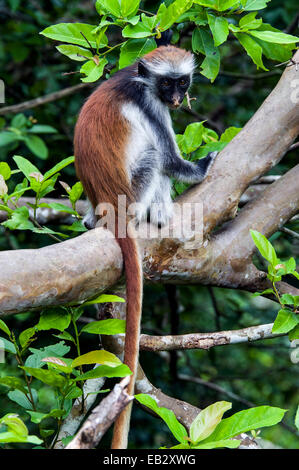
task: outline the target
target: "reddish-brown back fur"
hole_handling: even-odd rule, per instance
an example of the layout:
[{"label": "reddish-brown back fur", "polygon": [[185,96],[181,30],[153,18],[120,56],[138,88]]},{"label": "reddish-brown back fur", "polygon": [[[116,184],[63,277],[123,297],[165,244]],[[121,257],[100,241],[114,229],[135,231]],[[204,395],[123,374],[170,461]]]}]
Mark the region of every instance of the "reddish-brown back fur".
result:
[{"label": "reddish-brown back fur", "polygon": [[[126,172],[125,149],[129,133],[128,124],[120,113],[120,107],[122,103],[122,96],[116,96],[115,90],[110,81],[103,84],[90,96],[81,111],[76,125],[74,143],[75,163],[78,176],[82,183],[89,199],[94,207],[103,202],[113,204],[116,217],[118,213],[118,195],[126,195],[128,204],[134,201],[134,197]],[[117,238],[117,219],[115,229],[115,234],[122,251],[125,266],[127,290],[127,306],[125,352],[124,361],[129,367],[133,373],[128,389],[128,394],[134,394],[134,388],[138,357],[140,324],[142,297],[142,267],[138,252],[137,240],[129,237],[123,238]],[[115,425],[112,448],[127,448],[127,435],[129,426],[131,405],[121,413]]]},{"label": "reddish-brown back fur", "polygon": [[83,106],[76,124],[74,142],[75,163],[77,174],[83,185],[87,195],[94,207],[100,202],[112,203],[117,211],[118,195],[125,194],[131,203],[133,198],[130,189],[125,166],[125,147],[129,133],[128,125],[120,113],[121,97],[117,96],[113,88],[108,81],[102,84],[89,98]]}]

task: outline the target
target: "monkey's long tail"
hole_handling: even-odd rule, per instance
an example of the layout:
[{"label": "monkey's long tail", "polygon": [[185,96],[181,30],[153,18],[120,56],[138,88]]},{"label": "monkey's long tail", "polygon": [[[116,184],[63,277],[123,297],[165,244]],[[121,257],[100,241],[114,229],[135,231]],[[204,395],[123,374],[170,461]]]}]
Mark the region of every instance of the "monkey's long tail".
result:
[{"label": "monkey's long tail", "polygon": [[[131,238],[128,236],[124,238],[117,239],[122,251],[125,266],[126,280],[126,299],[127,305],[126,312],[126,325],[125,348],[124,361],[132,371],[132,375],[127,390],[130,395],[134,395],[134,389],[137,370],[139,351],[140,321],[141,321],[143,283],[142,262],[140,257],[136,238]],[[115,422],[111,449],[127,449],[128,437],[132,405],[132,401],[121,413]]]}]

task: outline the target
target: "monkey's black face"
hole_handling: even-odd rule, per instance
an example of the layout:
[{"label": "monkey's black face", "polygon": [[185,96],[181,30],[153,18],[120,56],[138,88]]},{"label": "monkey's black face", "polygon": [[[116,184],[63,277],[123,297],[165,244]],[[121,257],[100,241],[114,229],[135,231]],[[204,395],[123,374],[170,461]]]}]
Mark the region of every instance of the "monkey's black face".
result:
[{"label": "monkey's black face", "polygon": [[187,91],[190,84],[190,79],[189,75],[182,75],[182,76],[175,78],[168,76],[164,76],[157,78],[157,87],[158,95],[162,102],[166,104],[169,108],[173,109],[177,109],[181,104]]}]

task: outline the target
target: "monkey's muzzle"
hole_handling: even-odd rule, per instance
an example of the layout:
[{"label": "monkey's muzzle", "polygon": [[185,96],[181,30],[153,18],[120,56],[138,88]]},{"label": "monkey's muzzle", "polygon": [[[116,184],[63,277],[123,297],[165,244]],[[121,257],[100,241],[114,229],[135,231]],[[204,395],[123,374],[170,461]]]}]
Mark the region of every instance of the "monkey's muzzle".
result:
[{"label": "monkey's muzzle", "polygon": [[172,101],[170,106],[172,109],[176,109],[182,104],[183,98],[178,94],[174,94],[172,97]]}]

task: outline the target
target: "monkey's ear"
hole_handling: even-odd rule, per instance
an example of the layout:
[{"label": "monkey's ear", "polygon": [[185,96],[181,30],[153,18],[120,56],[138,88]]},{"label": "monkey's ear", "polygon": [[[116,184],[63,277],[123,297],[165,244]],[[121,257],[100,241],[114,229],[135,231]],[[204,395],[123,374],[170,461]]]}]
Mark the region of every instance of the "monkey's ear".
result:
[{"label": "monkey's ear", "polygon": [[147,69],[144,61],[140,60],[138,63],[138,75],[142,77],[148,77],[149,75],[149,73],[148,69]]}]

